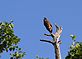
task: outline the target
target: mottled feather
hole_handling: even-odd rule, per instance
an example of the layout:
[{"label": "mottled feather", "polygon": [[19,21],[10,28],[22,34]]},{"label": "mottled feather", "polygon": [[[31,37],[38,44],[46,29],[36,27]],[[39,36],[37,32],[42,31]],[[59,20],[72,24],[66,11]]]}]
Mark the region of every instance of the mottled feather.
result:
[{"label": "mottled feather", "polygon": [[44,18],[43,22],[44,20],[44,25],[49,32],[52,33],[52,26],[50,22],[49,22],[47,18],[44,17]]}]

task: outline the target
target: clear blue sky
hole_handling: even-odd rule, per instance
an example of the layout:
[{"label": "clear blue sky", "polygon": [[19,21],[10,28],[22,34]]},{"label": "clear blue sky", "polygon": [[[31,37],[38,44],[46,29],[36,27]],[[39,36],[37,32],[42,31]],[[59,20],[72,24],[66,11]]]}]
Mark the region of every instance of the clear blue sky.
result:
[{"label": "clear blue sky", "polygon": [[[8,21],[13,20],[15,25],[14,31],[15,29],[15,34],[21,38],[21,42],[19,44],[20,48],[21,46],[22,48],[26,53],[27,55],[22,59],[35,59],[35,56],[38,55],[42,57],[49,57],[49,59],[55,59],[54,56],[54,50],[52,45],[48,43],[44,43],[39,41],[41,39],[47,39],[51,40],[51,38],[47,37],[46,37],[42,34],[46,33],[49,33],[45,28],[42,23],[43,17],[47,17],[49,20],[53,25],[54,27],[54,23],[56,23],[62,26],[63,27],[63,31],[62,35],[60,39],[62,40],[61,49],[62,59],[64,59],[67,54],[67,53],[69,50],[69,46],[71,45],[72,41],[70,37],[68,36],[71,34],[76,34],[77,36],[77,41],[82,41],[81,38],[82,40],[82,26],[81,28],[82,24],[82,0],[0,0],[0,21]],[[9,57],[8,53],[4,53],[0,59],[9,59]],[[54,28],[54,33],[55,31],[55,26]]]}]

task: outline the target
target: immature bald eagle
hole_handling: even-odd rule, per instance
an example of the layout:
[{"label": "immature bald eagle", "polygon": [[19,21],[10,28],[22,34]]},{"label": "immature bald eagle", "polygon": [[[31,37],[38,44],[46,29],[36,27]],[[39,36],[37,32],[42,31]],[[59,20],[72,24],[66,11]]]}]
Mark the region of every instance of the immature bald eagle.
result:
[{"label": "immature bald eagle", "polygon": [[47,18],[44,17],[44,18],[43,22],[44,20],[44,25],[49,32],[52,33],[52,26],[50,22],[49,22]]}]

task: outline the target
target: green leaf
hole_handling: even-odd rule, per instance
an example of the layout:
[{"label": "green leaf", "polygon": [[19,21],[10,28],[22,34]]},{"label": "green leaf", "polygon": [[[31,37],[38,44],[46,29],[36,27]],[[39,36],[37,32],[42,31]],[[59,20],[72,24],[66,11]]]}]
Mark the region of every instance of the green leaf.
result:
[{"label": "green leaf", "polygon": [[70,38],[71,36],[72,40],[76,40],[76,35],[72,35],[71,33]]},{"label": "green leaf", "polygon": [[8,48],[6,48],[6,52],[8,52]]},{"label": "green leaf", "polygon": [[9,24],[9,26],[11,29],[14,28],[14,24]]},{"label": "green leaf", "polygon": [[21,50],[21,48],[18,49]]},{"label": "green leaf", "polygon": [[75,48],[79,48],[80,46],[80,44],[78,42],[75,47]]},{"label": "green leaf", "polygon": [[75,34],[72,38],[74,41],[76,38]]},{"label": "green leaf", "polygon": [[4,21],[3,23],[2,21],[2,25],[5,25]]},{"label": "green leaf", "polygon": [[15,49],[15,47],[13,47],[13,52]]}]

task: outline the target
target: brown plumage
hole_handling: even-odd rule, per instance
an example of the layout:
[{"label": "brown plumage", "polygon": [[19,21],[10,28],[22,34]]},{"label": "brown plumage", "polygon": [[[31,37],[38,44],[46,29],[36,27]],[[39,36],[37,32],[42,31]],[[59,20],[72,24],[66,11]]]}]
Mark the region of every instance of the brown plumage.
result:
[{"label": "brown plumage", "polygon": [[50,22],[49,22],[47,18],[44,17],[44,18],[43,22],[44,20],[44,25],[49,32],[52,33],[52,26]]}]

